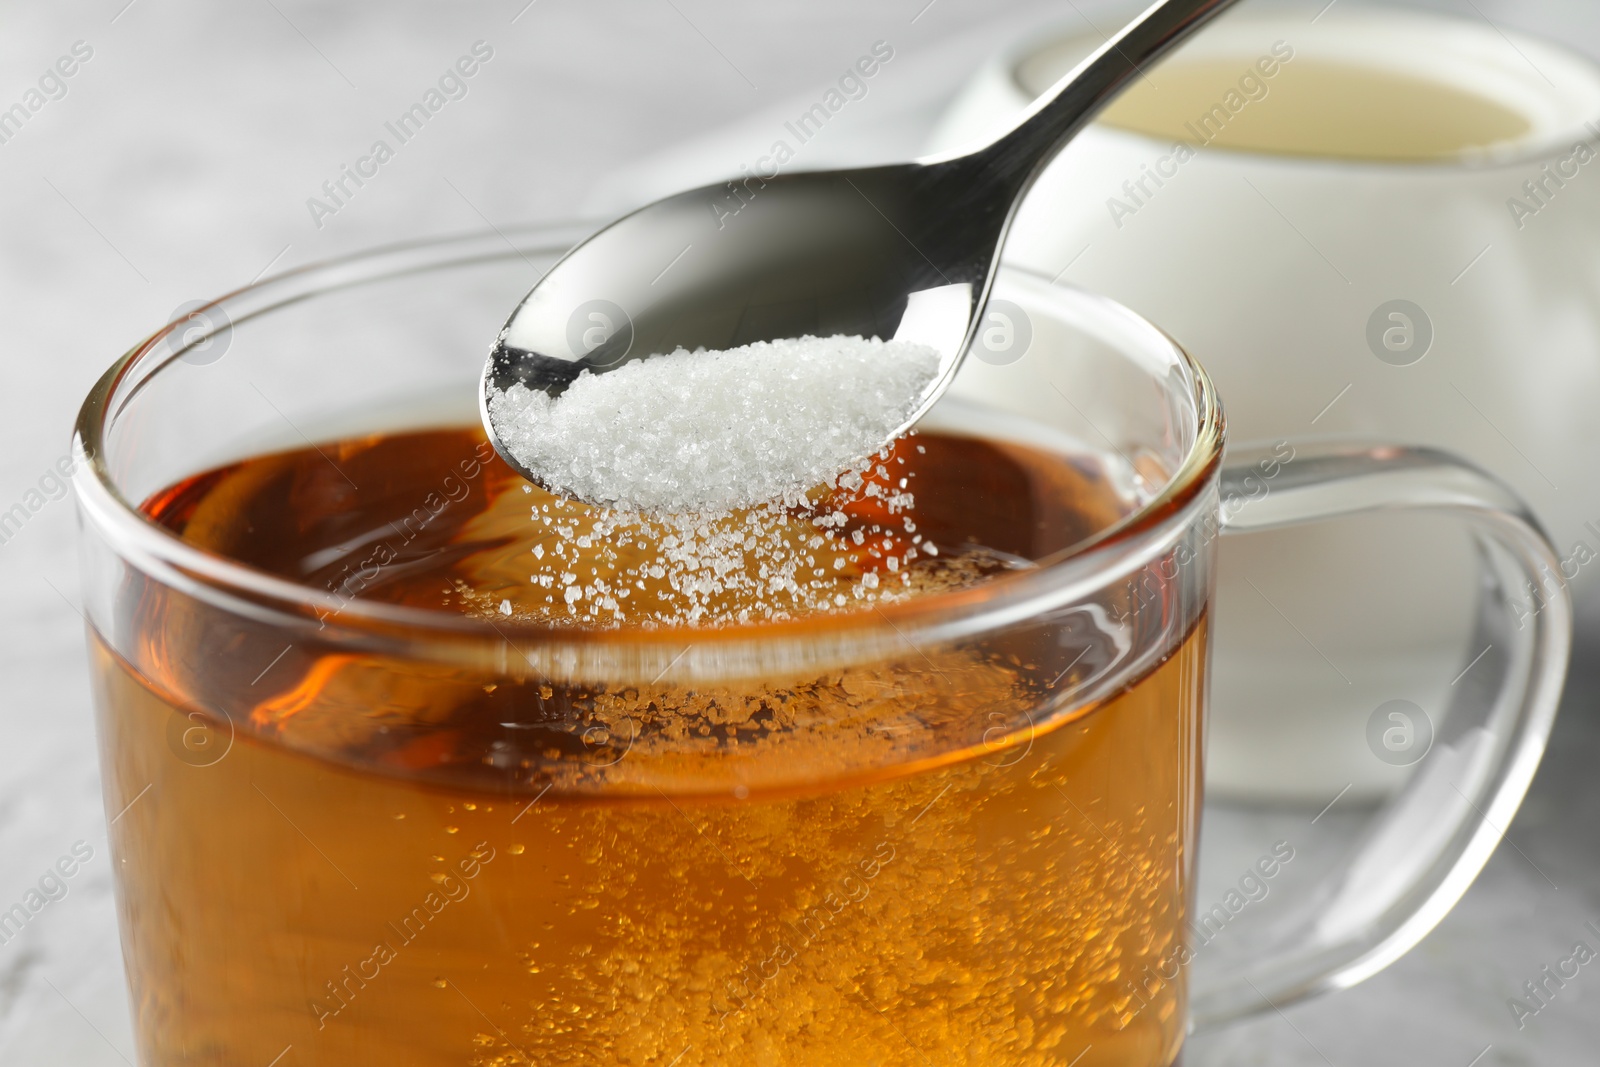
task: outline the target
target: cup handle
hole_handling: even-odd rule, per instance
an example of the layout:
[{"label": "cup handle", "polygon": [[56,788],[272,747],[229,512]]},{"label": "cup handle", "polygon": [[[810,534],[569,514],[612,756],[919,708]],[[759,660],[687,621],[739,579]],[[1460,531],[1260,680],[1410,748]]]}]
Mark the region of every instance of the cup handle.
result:
[{"label": "cup handle", "polygon": [[1224,533],[1263,531],[1332,518],[1381,511],[1418,511],[1448,514],[1468,525],[1483,569],[1473,642],[1466,656],[1481,656],[1455,685],[1443,726],[1403,790],[1376,815],[1346,864],[1306,899],[1244,943],[1196,952],[1190,996],[1192,1027],[1200,1031],[1367,979],[1418,943],[1458,901],[1487,861],[1519,806],[1542,755],[1557,709],[1572,639],[1572,609],[1557,554],[1524,503],[1504,485],[1463,461],[1431,448],[1299,446],[1287,463],[1276,449],[1232,449],[1220,480]]}]

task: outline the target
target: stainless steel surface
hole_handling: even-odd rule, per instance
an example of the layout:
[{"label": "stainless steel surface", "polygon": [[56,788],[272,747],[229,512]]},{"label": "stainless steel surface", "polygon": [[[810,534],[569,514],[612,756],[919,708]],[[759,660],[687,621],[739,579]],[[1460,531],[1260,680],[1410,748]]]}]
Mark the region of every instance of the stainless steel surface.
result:
[{"label": "stainless steel surface", "polygon": [[919,341],[940,351],[940,370],[899,432],[915,422],[942,393],[972,341],[1016,206],[1039,172],[1123,87],[1237,0],[1164,0],[1153,5],[1054,86],[1013,128],[990,143],[960,154],[886,166],[745,177],[672,195],[622,217],[577,247],[541,279],[511,314],[485,363],[480,412],[491,440],[506,462],[537,483],[543,480],[505,446],[487,399],[516,383],[556,398],[583,372],[598,374],[680,349],[724,349],[774,339],[843,334]]}]

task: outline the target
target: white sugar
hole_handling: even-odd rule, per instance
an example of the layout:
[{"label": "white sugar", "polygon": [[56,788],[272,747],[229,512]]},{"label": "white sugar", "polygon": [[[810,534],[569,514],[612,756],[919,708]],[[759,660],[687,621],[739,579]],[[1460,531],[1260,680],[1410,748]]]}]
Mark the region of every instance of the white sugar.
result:
[{"label": "white sugar", "polygon": [[724,351],[684,351],[637,361],[600,375],[584,372],[557,400],[517,384],[489,396],[490,413],[503,445],[550,489],[611,507],[656,512],[721,512],[771,501],[795,503],[809,490],[860,468],[910,416],[940,366],[937,350],[913,343],[836,336],[763,342]]}]

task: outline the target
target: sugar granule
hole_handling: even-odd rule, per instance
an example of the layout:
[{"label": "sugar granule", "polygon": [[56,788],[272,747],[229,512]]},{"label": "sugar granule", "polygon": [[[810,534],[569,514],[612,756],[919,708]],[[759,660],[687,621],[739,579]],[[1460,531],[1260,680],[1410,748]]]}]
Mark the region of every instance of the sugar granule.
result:
[{"label": "sugar granule", "polygon": [[655,512],[724,511],[775,501],[796,504],[811,487],[828,484],[865,462],[907,420],[939,368],[939,353],[926,345],[839,335],[760,342],[735,349],[686,351],[635,361],[604,374],[582,373],[557,400],[518,384],[489,395],[490,414],[505,448],[553,490],[612,507]]}]

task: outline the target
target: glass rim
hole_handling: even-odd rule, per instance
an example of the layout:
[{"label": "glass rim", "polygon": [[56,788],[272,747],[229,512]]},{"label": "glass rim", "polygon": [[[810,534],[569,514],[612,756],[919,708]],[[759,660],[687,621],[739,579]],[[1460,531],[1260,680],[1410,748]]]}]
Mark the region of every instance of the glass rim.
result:
[{"label": "glass rim", "polygon": [[[1139,344],[1157,345],[1179,370],[1196,413],[1192,445],[1160,490],[1116,523],[1030,569],[965,588],[839,612],[714,626],[588,628],[511,618],[490,620],[432,609],[338,597],[195,546],[150,519],[117,485],[107,457],[106,435],[121,411],[149,381],[183,354],[158,347],[186,320],[168,322],[124,353],[99,377],[85,398],[74,425],[73,450],[79,469],[73,480],[81,515],[101,532],[115,553],[160,580],[197,597],[278,624],[309,624],[328,637],[330,629],[380,639],[431,637],[569,650],[627,647],[678,651],[688,639],[692,645],[768,644],[796,639],[815,644],[823,633],[840,649],[886,623],[900,639],[940,640],[989,630],[1030,617],[1049,604],[1103,587],[1188,529],[1201,498],[1220,470],[1226,430],[1220,400],[1206,371],[1172,337],[1119,303],[1020,268],[1007,267],[1102,315],[1118,318],[1140,334]],[[533,255],[558,257],[597,226],[583,223],[531,224],[386,244],[288,269],[219,296],[195,312],[222,307],[230,330],[258,315],[345,288],[431,271]]]}]

